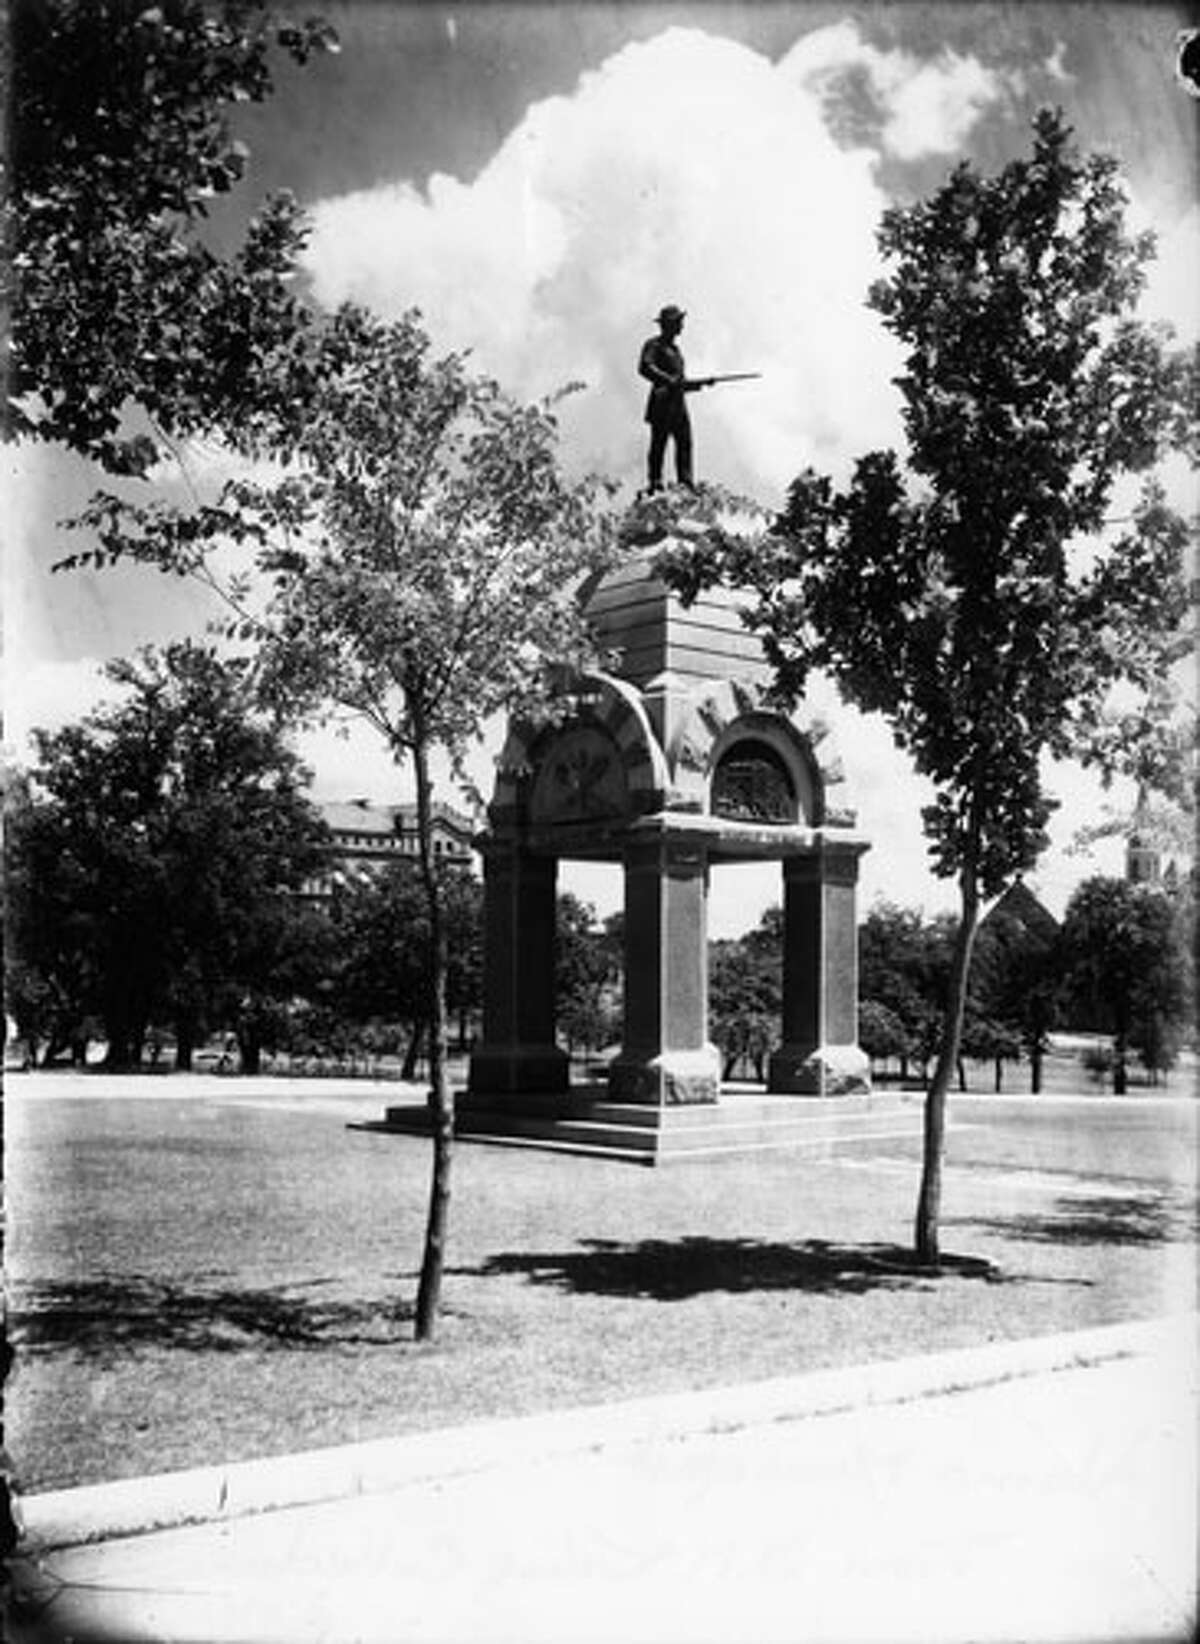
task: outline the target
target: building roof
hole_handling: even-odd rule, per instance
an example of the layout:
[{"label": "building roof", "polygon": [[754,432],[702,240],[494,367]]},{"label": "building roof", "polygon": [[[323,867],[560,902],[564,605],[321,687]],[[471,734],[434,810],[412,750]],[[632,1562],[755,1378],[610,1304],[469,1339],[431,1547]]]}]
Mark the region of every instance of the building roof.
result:
[{"label": "building roof", "polygon": [[[381,805],[364,798],[323,803],[317,806],[326,824],[338,836],[352,835],[376,837],[382,841],[400,834],[416,834],[416,804],[411,802],[394,805]],[[436,801],[433,807],[433,826],[458,838],[465,845],[471,844],[476,829],[470,817],[451,807]]]},{"label": "building roof", "polygon": [[1040,940],[1052,940],[1059,930],[1059,923],[1022,879],[1018,878],[1008,887],[980,924],[985,925],[1003,918],[1019,925],[1026,934]]}]

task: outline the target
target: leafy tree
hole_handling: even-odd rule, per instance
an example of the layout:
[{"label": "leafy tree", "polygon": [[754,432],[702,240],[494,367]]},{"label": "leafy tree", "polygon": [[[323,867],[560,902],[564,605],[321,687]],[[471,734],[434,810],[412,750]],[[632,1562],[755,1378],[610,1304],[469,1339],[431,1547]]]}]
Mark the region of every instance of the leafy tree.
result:
[{"label": "leafy tree", "polygon": [[1035,121],[1032,154],[985,178],[964,162],[930,199],[885,212],[878,237],[892,272],[872,288],[869,301],[907,350],[902,377],[908,480],[892,451],[864,455],[844,491],[810,470],[794,481],[776,530],[750,549],[710,532],[664,554],[664,569],[685,595],[720,577],[758,592],[754,623],[764,632],[782,693],[795,697],[813,668],[825,669],[861,709],[882,713],[937,795],[923,817],[936,872],[957,879],[960,913],[937,1062],[926,1100],[924,1159],[913,1237],[919,1261],[936,1266],[946,1099],[957,1060],[980,902],[1038,859],[1053,802],[1044,785],[1044,756],[1113,758],[1091,735],[1118,681],[1144,697],[1161,673],[1165,643],[1181,628],[1187,596],[1180,566],[1188,528],[1149,484],[1126,530],[1112,536],[1106,516],[1117,479],[1150,469],[1172,446],[1194,444],[1195,360],[1170,352],[1167,334],[1132,318],[1153,239],[1127,234],[1115,160],[1079,154],[1060,116],[1044,110]]},{"label": "leafy tree", "polygon": [[35,733],[38,761],[31,774],[31,801],[14,815],[10,836],[10,941],[15,957],[58,991],[76,1017],[93,1010],[104,1022],[110,1066],[136,1066],[151,1023],[173,1025],[183,1065],[201,1027],[229,1026],[242,1033],[244,1057],[253,1065],[252,1015],[295,986],[313,935],[296,892],[322,862],[326,831],[302,792],[305,775],[274,724],[253,709],[244,667],[221,662],[201,646],[179,644],[110,666],[106,673],[130,695],[55,733]]},{"label": "leafy tree", "polygon": [[146,474],[171,438],[295,415],[302,358],[288,354],[305,315],[287,286],[304,233],[296,204],[283,194],[267,202],[231,256],[220,256],[201,233],[210,200],[229,191],[243,175],[248,152],[230,133],[226,110],[270,95],[272,48],[300,63],[337,45],[332,30],[320,21],[274,20],[256,0],[16,0],[10,16],[10,182],[6,210],[10,256],[4,297],[13,317],[6,423],[11,434],[56,441],[118,474]]},{"label": "leafy tree", "polygon": [[860,1001],[858,1015],[858,1040],[861,1048],[872,1061],[896,1058],[904,1066],[913,1052],[913,1042],[900,1017],[888,1006],[871,997]]},{"label": "leafy tree", "polygon": [[1041,909],[1042,917],[1031,914],[1032,897],[1017,897],[1010,890],[989,913],[978,931],[970,974],[970,997],[980,1018],[1016,1035],[1018,1049],[1029,1059],[1031,1092],[1041,1091],[1043,1061],[1049,1046],[1049,1034],[1058,1023],[1061,999],[1061,958],[1058,929],[1052,918]]},{"label": "leafy tree", "polygon": [[732,1078],[739,1063],[749,1064],[757,1080],[765,1079],[765,1058],[779,1038],[782,1007],[782,909],[773,906],[764,911],[759,925],[736,940],[717,941],[710,946],[709,997],[712,1036],[723,1056],[723,1078]]},{"label": "leafy tree", "polygon": [[[608,540],[596,481],[567,482],[558,468],[553,402],[528,407],[514,402],[491,380],[469,374],[461,357],[430,358],[428,341],[415,315],[385,323],[347,305],[313,336],[309,388],[297,430],[283,432],[275,450],[284,468],[278,481],[228,480],[215,504],[187,511],[165,500],[137,506],[110,497],[97,500],[87,517],[100,546],[77,556],[81,562],[131,557],[186,574],[209,566],[209,552],[233,539],[252,546],[254,568],[270,590],[265,605],[247,609],[233,631],[257,645],[262,688],[268,699],[360,716],[378,731],[398,762],[411,759],[415,779],[419,873],[429,915],[430,1063],[434,1145],[429,1214],[416,1311],[418,1340],[434,1334],[444,1261],[453,1135],[453,1102],[445,1068],[447,959],[445,907],[433,849],[434,754],[441,751],[461,773],[463,754],[491,717],[503,711],[537,716],[563,674],[594,654],[574,589],[584,575],[608,562]],[[233,585],[228,596],[238,601],[249,587]]]},{"label": "leafy tree", "polygon": [[[426,892],[412,862],[394,861],[377,871],[356,875],[336,889],[330,914],[341,959],[329,1005],[345,1019],[360,1026],[376,1022],[407,1024],[410,1042],[401,1077],[413,1078],[420,1046],[427,1040],[431,1013],[428,964],[429,924]],[[438,864],[446,932],[447,978],[446,991],[447,1011],[463,1019],[478,1009],[480,999],[482,896],[480,883],[470,872]]]},{"label": "leafy tree", "polygon": [[14,1020],[17,1036],[24,1044],[30,1067],[52,1062],[67,1049],[78,1064],[85,1059],[90,976],[86,956],[75,949],[60,951],[56,937],[71,914],[37,873],[39,851],[33,846],[40,824],[26,774],[15,770],[6,773],[4,788],[5,839],[4,868],[6,935],[4,972],[6,1013]]},{"label": "leafy tree", "polygon": [[594,907],[568,892],[560,893],[556,906],[556,952],[555,956],[556,1018],[570,1052],[577,1047],[595,1051],[609,1041],[614,1023],[610,999],[620,971],[610,943],[597,923]]},{"label": "leafy tree", "polygon": [[902,1079],[907,1077],[909,1059],[916,1059],[923,1070],[937,1046],[945,997],[952,933],[944,916],[928,922],[920,911],[882,902],[871,909],[859,929],[859,988],[861,1001],[884,1007],[900,1028],[900,1041],[894,1053],[900,1058]]},{"label": "leafy tree", "polygon": [[1111,1034],[1113,1087],[1116,1094],[1126,1093],[1129,1050],[1142,1047],[1152,1068],[1168,1065],[1188,1014],[1194,980],[1183,918],[1183,902],[1159,887],[1099,876],[1085,881],[1073,894],[1065,914],[1062,941],[1066,979],[1075,1025]]},{"label": "leafy tree", "polygon": [[994,1089],[997,1094],[1002,1090],[1004,1061],[1018,1059],[1022,1043],[1016,1031],[1004,1023],[981,1012],[972,999],[968,999],[962,1029],[959,1064],[960,1089],[967,1089],[964,1058],[993,1061],[994,1067]]}]

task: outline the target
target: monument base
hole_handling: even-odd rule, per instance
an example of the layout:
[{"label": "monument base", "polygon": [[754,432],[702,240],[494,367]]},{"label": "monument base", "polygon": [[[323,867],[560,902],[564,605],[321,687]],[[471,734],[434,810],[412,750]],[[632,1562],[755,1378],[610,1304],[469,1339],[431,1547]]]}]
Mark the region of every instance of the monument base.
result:
[{"label": "monument base", "polygon": [[624,1051],[611,1065],[608,1077],[608,1093],[610,1101],[658,1106],[681,1106],[716,1102],[720,1088],[721,1058],[715,1046],[709,1045],[694,1051],[663,1051],[646,1057]]},{"label": "monument base", "polygon": [[505,1096],[566,1093],[570,1079],[570,1061],[568,1055],[556,1046],[490,1046],[485,1044],[476,1048],[470,1057],[468,1089],[472,1097],[493,1098],[501,1102]]},{"label": "monument base", "polygon": [[[456,1136],[461,1142],[574,1155],[648,1166],[727,1155],[795,1148],[811,1158],[835,1158],[848,1142],[921,1135],[923,1097],[912,1093],[878,1093],[816,1101],[728,1088],[713,1102],[670,1105],[613,1102],[592,1086],[555,1098],[544,1094],[479,1101],[461,1092],[456,1103]],[[357,1121],[351,1129],[394,1135],[429,1137],[432,1121],[427,1103],[413,1101],[388,1107],[382,1121]]]},{"label": "monument base", "polygon": [[784,1045],[769,1057],[767,1087],[773,1093],[825,1097],[867,1094],[871,1088],[869,1058],[855,1045],[832,1045],[806,1046]]}]

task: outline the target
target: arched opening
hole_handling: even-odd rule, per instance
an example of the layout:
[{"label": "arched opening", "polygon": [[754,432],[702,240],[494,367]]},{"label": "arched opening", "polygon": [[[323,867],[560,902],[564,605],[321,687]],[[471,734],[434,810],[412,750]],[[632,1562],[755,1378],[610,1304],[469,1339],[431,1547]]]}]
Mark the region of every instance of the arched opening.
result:
[{"label": "arched opening", "polygon": [[734,742],[718,761],[713,775],[710,800],[711,814],[729,821],[788,825],[798,820],[798,798],[788,765],[776,747],[762,738],[746,737]]}]

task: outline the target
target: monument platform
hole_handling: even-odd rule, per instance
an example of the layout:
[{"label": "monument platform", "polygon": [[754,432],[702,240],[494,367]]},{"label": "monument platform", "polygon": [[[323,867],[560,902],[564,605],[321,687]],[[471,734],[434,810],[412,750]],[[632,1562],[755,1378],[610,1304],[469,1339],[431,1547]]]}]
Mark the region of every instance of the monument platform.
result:
[{"label": "monument platform", "polygon": [[[465,1091],[457,1096],[455,1133],[459,1141],[575,1154],[652,1166],[676,1160],[769,1150],[801,1149],[827,1155],[844,1142],[889,1137],[915,1138],[921,1135],[923,1096],[919,1093],[886,1092],[829,1097],[777,1096],[735,1086],[723,1088],[716,1102],[675,1105],[656,1105],[615,1102],[606,1098],[603,1087],[581,1087],[564,1096],[519,1098],[520,1112],[474,1103]],[[425,1103],[388,1107],[382,1120],[357,1123],[351,1128],[398,1135],[429,1135],[430,1115]]]}]

